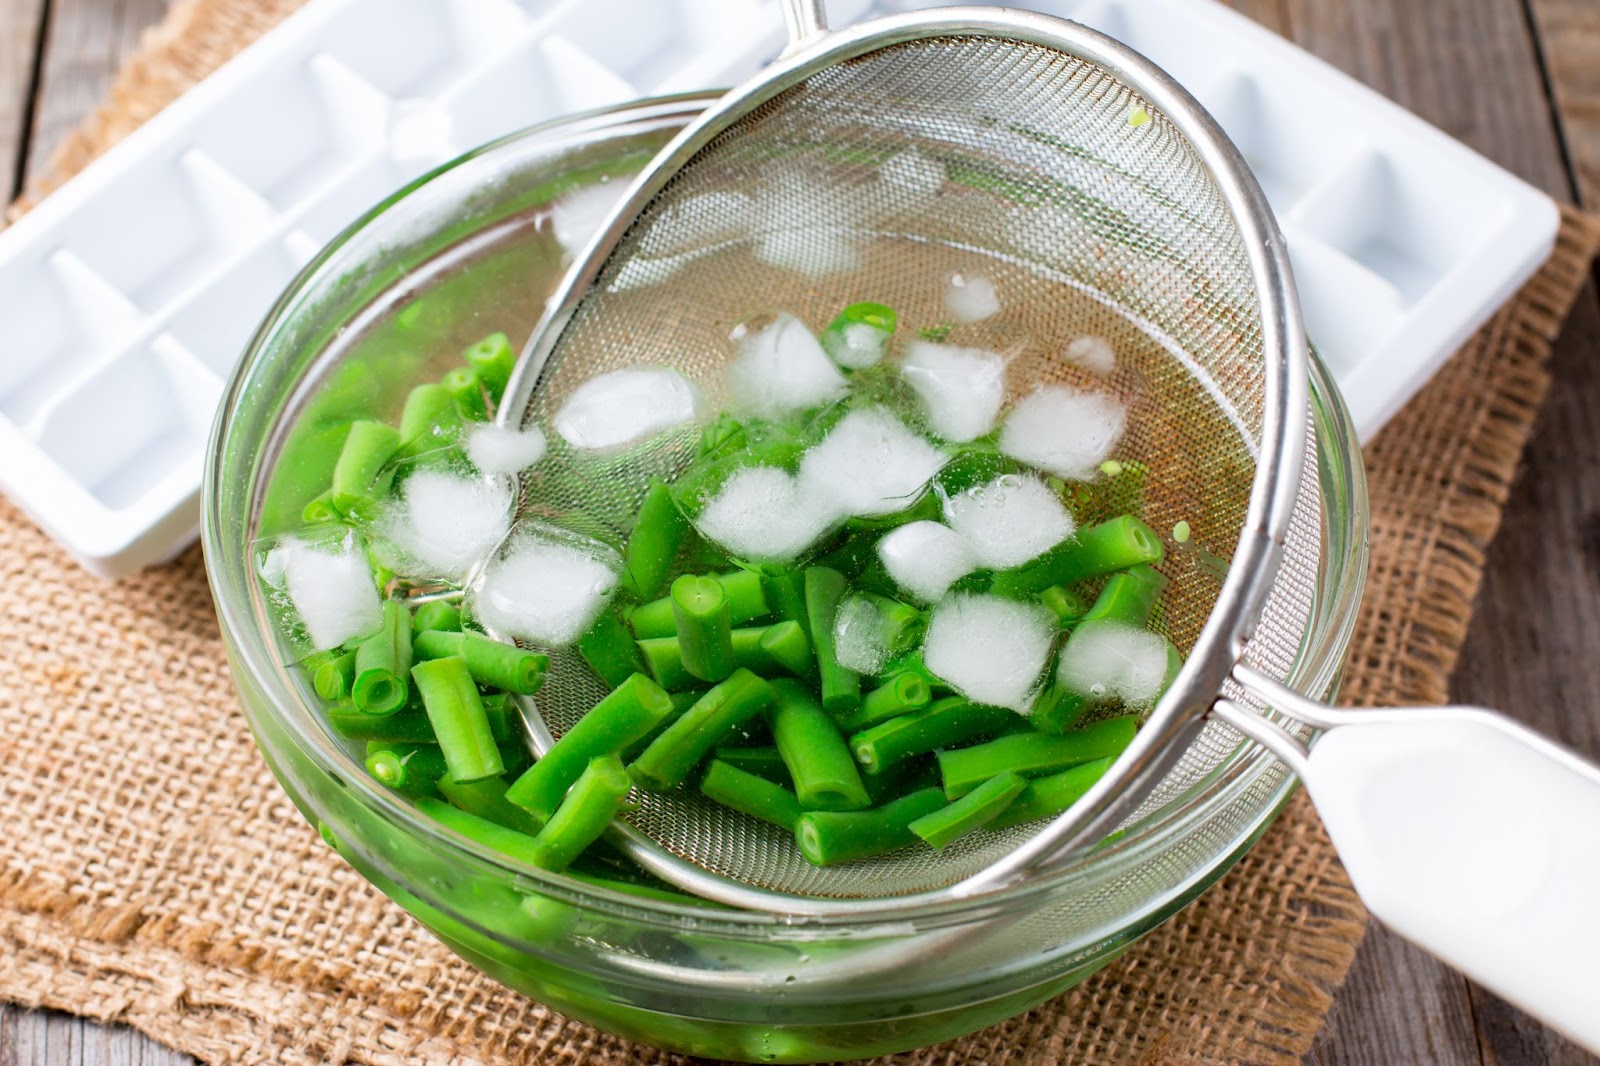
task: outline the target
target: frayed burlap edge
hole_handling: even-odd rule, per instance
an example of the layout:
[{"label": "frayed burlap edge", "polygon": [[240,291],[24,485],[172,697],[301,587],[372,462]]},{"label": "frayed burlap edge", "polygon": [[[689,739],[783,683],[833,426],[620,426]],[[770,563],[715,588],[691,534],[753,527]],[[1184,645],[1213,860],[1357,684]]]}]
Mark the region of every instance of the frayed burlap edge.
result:
[{"label": "frayed burlap edge", "polygon": [[[485,1062],[511,1056],[537,1062],[661,1062],[669,1058],[535,1009],[539,1039],[530,1047],[468,1020],[437,1028],[421,1023],[412,1004],[342,987],[249,950],[233,948],[225,931],[188,928],[172,914],[150,921],[128,911],[83,906],[77,897],[31,883],[25,876],[0,878],[0,996],[123,1023],[206,1060],[221,1062]],[[968,1038],[896,1060],[932,1064],[1066,1061],[1084,1048],[1084,1032],[1100,1031],[1089,1046],[1119,1049],[1118,1060],[1153,1063],[1294,1062],[1308,1049],[1352,960],[1366,918],[1303,796],[1224,882],[1109,970],[1048,1005]],[[1384,588],[1387,614],[1370,602],[1352,649],[1348,699],[1439,701],[1444,696],[1512,476],[1548,383],[1547,352],[1600,240],[1600,223],[1568,211],[1556,255],[1513,305],[1496,316],[1429,389],[1427,395],[1481,387],[1492,368],[1496,387],[1464,426],[1459,405],[1413,404],[1372,447],[1374,589]],[[299,0],[246,3],[181,0],[123,71],[108,100],[57,153],[55,175],[28,190],[34,200],[67,178],[298,5]],[[1195,944],[1228,949],[1208,959],[1186,994],[1162,991],[1163,973],[1190,974]],[[1440,497],[1436,478],[1447,469],[1453,481],[1434,514],[1416,515],[1406,501]],[[1119,995],[1118,979],[1144,986],[1147,1001],[1131,1004]],[[1448,441],[1420,465],[1413,454],[1419,441]],[[1263,919],[1283,923],[1269,939],[1258,936]],[[1416,491],[1433,477],[1432,493]]]}]

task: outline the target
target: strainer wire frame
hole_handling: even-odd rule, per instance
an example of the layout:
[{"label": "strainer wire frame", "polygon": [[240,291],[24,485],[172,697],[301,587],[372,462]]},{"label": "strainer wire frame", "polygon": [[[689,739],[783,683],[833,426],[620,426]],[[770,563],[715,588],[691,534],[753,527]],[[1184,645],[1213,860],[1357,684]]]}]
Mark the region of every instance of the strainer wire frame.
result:
[{"label": "strainer wire frame", "polygon": [[[820,898],[759,888],[719,875],[669,852],[631,825],[619,822],[614,836],[637,863],[683,888],[730,906],[790,915],[861,916],[901,912],[907,907],[986,895],[1044,868],[1074,849],[1087,847],[1134,813],[1195,740],[1254,632],[1282,562],[1305,454],[1309,409],[1309,350],[1287,247],[1265,195],[1243,157],[1213,117],[1170,74],[1122,43],[1072,21],[1030,12],[968,6],[894,15],[822,35],[819,5],[812,0],[792,0],[784,9],[797,45],[752,81],[729,92],[676,136],[632,183],[552,295],[505,391],[499,419],[520,428],[544,369],[583,301],[636,218],[698,152],[747,114],[826,68],[892,46],[938,37],[989,38],[1035,45],[1099,67],[1132,88],[1187,139],[1236,221],[1260,313],[1264,389],[1256,466],[1241,533],[1214,606],[1176,678],[1116,764],[1072,807],[987,868],[944,888],[888,897]],[[555,741],[537,714],[525,714],[536,755]]]}]

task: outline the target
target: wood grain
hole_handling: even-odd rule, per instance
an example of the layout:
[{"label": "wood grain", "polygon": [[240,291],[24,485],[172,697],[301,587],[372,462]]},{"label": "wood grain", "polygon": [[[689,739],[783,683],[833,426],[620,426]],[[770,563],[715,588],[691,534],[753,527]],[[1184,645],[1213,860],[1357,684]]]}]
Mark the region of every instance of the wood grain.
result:
[{"label": "wood grain", "polygon": [[39,40],[40,22],[45,10],[45,0],[5,0],[0,5],[0,194],[7,203],[18,193],[20,181],[19,155],[24,151],[26,140],[24,133],[28,125]]},{"label": "wood grain", "polygon": [[[47,167],[52,153],[63,137],[101,101],[124,57],[135,48],[141,33],[161,20],[170,0],[51,0],[28,153],[24,165],[24,184]],[[0,0],[7,5],[15,0]]]},{"label": "wood grain", "polygon": [[[1575,186],[1590,207],[1600,207],[1600,6],[1590,0],[1353,0],[1230,0],[1234,6],[1378,89],[1538,186],[1565,198]],[[1590,755],[1600,756],[1600,666],[1593,657],[1593,634],[1600,632],[1600,408],[1600,300],[1587,292],[1556,352],[1556,384],[1490,559],[1477,616],[1454,686],[1456,698],[1501,707]],[[1380,929],[1372,930],[1309,1062],[1322,1066],[1388,1066],[1407,1063],[1571,1066],[1598,1061]],[[52,0],[25,164],[19,167],[44,0],[0,0],[0,185],[43,170],[57,141],[98,101],[122,57],[165,8],[167,0]],[[128,1029],[0,1005],[0,1066],[165,1066],[191,1061]]]},{"label": "wood grain", "polygon": [[1592,207],[1600,204],[1600,5],[1591,0],[1529,0],[1530,14],[1539,37],[1549,81],[1575,184],[1582,203]]}]

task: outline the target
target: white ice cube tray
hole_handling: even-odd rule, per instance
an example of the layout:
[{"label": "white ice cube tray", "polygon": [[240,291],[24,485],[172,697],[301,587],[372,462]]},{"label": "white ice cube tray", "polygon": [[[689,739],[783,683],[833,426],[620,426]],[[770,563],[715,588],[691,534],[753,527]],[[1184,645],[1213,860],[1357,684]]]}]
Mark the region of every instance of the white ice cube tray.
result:
[{"label": "white ice cube tray", "polygon": [[[314,0],[0,234],[0,487],[89,569],[114,578],[173,554],[197,531],[202,448],[223,383],[259,319],[300,266],[357,214],[403,183],[478,143],[546,118],[642,96],[731,84],[755,72],[784,43],[775,0]],[[1126,42],[1172,71],[1217,117],[1255,168],[1289,238],[1310,332],[1334,370],[1364,438],[1371,435],[1549,254],[1559,219],[1551,200],[1370,90],[1212,0],[1025,0],[1015,5],[1077,19]],[[834,0],[829,11],[836,25],[922,5],[917,0]]]}]

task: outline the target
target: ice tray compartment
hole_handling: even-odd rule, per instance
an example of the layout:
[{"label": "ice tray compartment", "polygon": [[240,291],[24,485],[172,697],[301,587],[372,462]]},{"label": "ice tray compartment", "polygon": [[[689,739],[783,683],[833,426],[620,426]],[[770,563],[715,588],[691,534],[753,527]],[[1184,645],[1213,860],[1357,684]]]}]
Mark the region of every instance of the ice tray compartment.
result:
[{"label": "ice tray compartment", "polygon": [[318,34],[322,50],[344,64],[385,95],[395,98],[435,96],[466,76],[474,66],[505,48],[529,19],[529,10],[508,0],[347,0],[342,10],[323,24]]},{"label": "ice tray compartment", "polygon": [[[261,319],[299,269],[300,260],[288,246],[269,243],[233,265],[227,272],[173,313],[165,331],[220,380],[232,370]],[[261,310],[256,320],[240,313],[238,308],[255,307]]]}]

